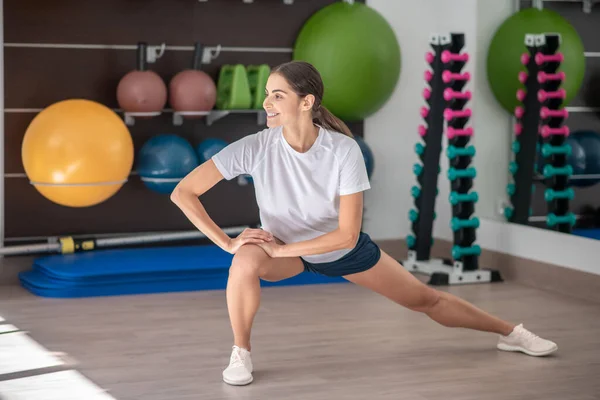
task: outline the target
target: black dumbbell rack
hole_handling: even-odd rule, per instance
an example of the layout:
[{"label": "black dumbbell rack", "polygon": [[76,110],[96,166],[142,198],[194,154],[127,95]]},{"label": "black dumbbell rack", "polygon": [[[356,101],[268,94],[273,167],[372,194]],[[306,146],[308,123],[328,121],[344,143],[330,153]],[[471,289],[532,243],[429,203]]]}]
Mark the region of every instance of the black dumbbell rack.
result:
[{"label": "black dumbbell rack", "polygon": [[[425,143],[417,143],[415,150],[423,164],[415,164],[413,171],[416,175],[419,186],[413,186],[411,192],[416,209],[410,210],[409,217],[412,223],[413,235],[407,236],[408,258],[404,262],[405,267],[414,272],[430,275],[429,284],[440,285],[501,281],[498,271],[483,270],[479,269],[478,261],[481,250],[479,246],[474,244],[479,221],[477,217],[472,217],[478,197],[477,193],[471,190],[476,173],[475,168],[469,166],[475,153],[475,147],[469,144],[473,129],[466,126],[471,116],[471,109],[465,107],[471,96],[471,91],[462,91],[470,78],[469,72],[461,73],[468,60],[468,54],[460,53],[464,46],[464,34],[431,35],[430,42],[433,52],[427,53],[426,60],[432,69],[425,72],[425,79],[428,85],[423,94],[428,106],[421,109],[421,114],[426,124],[419,126],[419,133]],[[442,138],[445,124],[448,143],[447,155],[450,165],[448,177],[451,183],[451,192],[449,200],[452,205],[452,215],[451,226],[454,232],[454,244],[452,252],[452,260],[431,259],[430,254],[433,241],[432,237],[438,176],[441,169],[439,164],[442,147]]]},{"label": "black dumbbell rack", "polygon": [[565,143],[569,132],[569,127],[562,125],[568,116],[566,109],[561,109],[566,92],[560,87],[565,78],[565,73],[557,72],[563,59],[563,54],[557,51],[560,44],[560,34],[527,34],[524,41],[528,51],[521,56],[521,62],[527,67],[527,72],[521,72],[518,78],[525,88],[518,90],[517,97],[522,104],[515,109],[516,124],[514,130],[516,136],[511,147],[516,158],[508,165],[514,181],[506,187],[512,207],[505,207],[504,214],[508,221],[529,226],[529,218],[531,214],[531,197],[535,188],[534,182],[538,180],[535,166],[540,150],[544,161],[542,175],[547,187],[544,194],[548,207],[546,222],[549,227],[561,232],[570,232],[576,221],[574,214],[569,211],[569,202],[574,196],[573,189],[569,187],[569,177],[573,174],[572,167],[567,164],[567,158],[571,150],[570,146]]}]

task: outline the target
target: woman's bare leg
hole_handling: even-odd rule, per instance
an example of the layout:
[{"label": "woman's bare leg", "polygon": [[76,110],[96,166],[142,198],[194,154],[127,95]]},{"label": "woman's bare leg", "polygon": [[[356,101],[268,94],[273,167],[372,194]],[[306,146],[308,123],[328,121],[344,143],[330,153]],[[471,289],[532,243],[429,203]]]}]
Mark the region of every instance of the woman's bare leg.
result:
[{"label": "woman's bare leg", "polygon": [[260,304],[260,279],[271,281],[277,281],[289,278],[299,274],[305,269],[300,257],[288,258],[272,258],[257,245],[244,245],[235,254],[230,268],[226,291],[227,305],[234,337],[234,345],[251,351],[250,337],[252,325]]},{"label": "woman's bare leg", "polygon": [[344,277],[352,282],[370,289],[384,296],[401,305],[413,310],[423,312],[433,320],[444,326],[451,327],[459,327],[507,335],[513,331],[515,325],[500,319],[451,294],[433,289],[420,281],[389,255],[382,251],[381,260],[371,269],[363,272]]}]

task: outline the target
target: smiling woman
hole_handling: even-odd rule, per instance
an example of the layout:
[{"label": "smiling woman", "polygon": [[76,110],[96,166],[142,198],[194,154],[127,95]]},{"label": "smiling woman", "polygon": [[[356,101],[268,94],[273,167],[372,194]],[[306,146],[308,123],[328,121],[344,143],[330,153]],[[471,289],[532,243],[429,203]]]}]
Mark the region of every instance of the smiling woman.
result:
[{"label": "smiling woman", "polygon": [[[313,122],[327,129],[342,133],[349,136],[353,136],[346,124],[336,117],[322,104],[322,100],[324,93],[324,86],[319,74],[315,67],[309,63],[300,61],[283,63],[274,69],[269,81],[273,86],[269,94],[269,84],[265,90],[266,97],[263,105],[268,114],[268,122],[277,116],[282,112],[281,107],[286,105],[293,108],[294,104],[290,102],[285,102],[288,93],[279,87],[289,87],[297,97],[305,97],[310,95],[313,100],[311,111]],[[298,119],[298,114],[292,114],[291,118]],[[286,124],[283,120],[279,119],[279,124]],[[268,103],[270,94],[274,96]]]},{"label": "smiling woman", "polygon": [[[498,348],[503,350],[522,351],[532,355],[546,355],[556,350],[556,344],[537,337],[523,328],[501,320],[452,295],[439,292],[421,283],[391,257],[382,251],[361,228],[364,191],[371,187],[361,149],[346,125],[321,105],[324,89],[319,72],[309,63],[295,61],[275,67],[267,82],[263,106],[268,115],[267,129],[245,137],[229,145],[193,171],[178,184],[171,197],[195,226],[220,247],[234,255],[228,278],[226,294],[234,341],[230,364],[223,372],[223,381],[235,385],[247,384],[253,381],[250,338],[252,325],[260,303],[260,279],[271,281],[286,279],[306,271],[334,277],[341,277],[374,291],[405,307],[423,313],[444,326],[470,328],[502,335]],[[234,239],[229,238],[209,217],[198,198],[223,179],[230,180],[242,174],[250,174],[253,179],[263,229],[248,229]]]}]

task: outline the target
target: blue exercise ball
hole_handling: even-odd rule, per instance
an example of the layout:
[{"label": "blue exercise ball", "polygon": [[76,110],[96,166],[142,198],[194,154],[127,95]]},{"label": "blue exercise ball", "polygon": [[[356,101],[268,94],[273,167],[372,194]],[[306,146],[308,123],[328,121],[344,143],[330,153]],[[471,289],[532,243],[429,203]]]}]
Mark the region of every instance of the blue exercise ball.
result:
[{"label": "blue exercise ball", "polygon": [[209,138],[204,140],[196,147],[197,155],[198,155],[200,164],[201,164],[209,160],[213,156],[225,148],[228,144],[227,142],[221,139],[215,138]]},{"label": "blue exercise ball", "polygon": [[[571,177],[569,181],[570,185],[578,187],[586,187],[594,185],[600,182],[599,178],[589,179],[584,176],[589,175],[600,175],[600,134],[593,131],[581,130],[572,132],[565,140],[565,144],[570,146],[571,150],[567,158],[567,165],[571,166],[573,172],[572,175],[581,176],[581,178],[577,178]],[[544,159],[542,151],[538,149],[538,154],[537,167],[538,173],[543,174],[543,169],[546,164],[550,162],[551,158]]]},{"label": "blue exercise ball", "polygon": [[[571,149],[571,154],[567,156],[567,163],[571,166],[573,171],[573,175],[582,175],[586,174],[586,152],[582,145],[578,140],[576,135],[571,135],[566,139],[565,144],[570,145]],[[569,182],[570,185],[577,186],[586,186],[586,180],[572,178]]]},{"label": "blue exercise ball", "polygon": [[[572,133],[569,137],[568,141],[576,141],[584,153],[582,162],[580,161],[581,165],[586,166],[582,175],[600,175],[600,134],[594,131],[586,130],[580,130]],[[572,184],[579,187],[586,187],[594,185],[600,182],[600,179],[596,178],[592,179],[571,180]]]},{"label": "blue exercise ball", "polygon": [[358,143],[362,153],[366,165],[368,177],[370,179],[374,170],[374,156],[370,148],[364,140],[358,136],[353,137]]},{"label": "blue exercise ball", "polygon": [[166,194],[170,194],[178,183],[183,178],[199,165],[198,158],[194,148],[186,139],[174,134],[161,134],[153,137],[144,143],[138,154],[137,164],[136,169],[141,179],[148,188],[159,193]]}]

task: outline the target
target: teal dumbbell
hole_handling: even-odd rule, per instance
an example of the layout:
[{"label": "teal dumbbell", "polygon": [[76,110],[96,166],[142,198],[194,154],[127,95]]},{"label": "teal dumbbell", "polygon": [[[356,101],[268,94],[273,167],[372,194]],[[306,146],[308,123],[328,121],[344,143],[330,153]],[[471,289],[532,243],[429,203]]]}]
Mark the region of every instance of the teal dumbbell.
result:
[{"label": "teal dumbbell", "polygon": [[458,169],[451,167],[448,171],[448,179],[452,181],[453,181],[459,178],[475,178],[476,176],[476,169],[472,167],[470,167],[466,169]]},{"label": "teal dumbbell", "polygon": [[551,165],[545,165],[543,170],[543,174],[545,178],[549,178],[558,175],[572,175],[573,173],[573,169],[570,164],[564,167],[555,167]]},{"label": "teal dumbbell", "polygon": [[505,207],[504,210],[504,215],[506,219],[510,219],[512,217],[514,210],[513,208],[509,207]]},{"label": "teal dumbbell", "polygon": [[507,194],[510,196],[514,195],[516,191],[516,185],[513,183],[511,183],[507,185]]},{"label": "teal dumbbell", "polygon": [[572,188],[568,188],[568,189],[560,191],[556,191],[552,189],[546,189],[544,193],[545,200],[549,202],[549,201],[553,201],[555,199],[566,199],[573,200],[575,193],[574,195],[574,191]]},{"label": "teal dumbbell", "polygon": [[[411,189],[411,195],[413,198],[417,198],[420,197],[421,193],[421,189],[419,187],[415,186],[414,185]],[[436,188],[436,197],[439,193],[439,188]]]},{"label": "teal dumbbell", "polygon": [[559,154],[563,154],[567,156],[571,155],[572,149],[570,145],[568,144],[564,144],[560,146],[553,146],[547,143],[542,146],[541,154],[542,152],[543,157],[548,157],[552,155]]},{"label": "teal dumbbell", "polygon": [[410,210],[409,211],[409,220],[412,222],[414,222],[418,220],[419,216],[419,212],[413,209],[412,209]]},{"label": "teal dumbbell", "polygon": [[481,249],[479,245],[473,245],[475,246],[467,247],[453,246],[452,253],[453,258],[455,259],[459,259],[467,255],[475,255],[479,256],[481,253]]},{"label": "teal dumbbell", "polygon": [[473,192],[466,194],[462,194],[452,191],[449,196],[449,200],[452,205],[456,205],[460,202],[472,202],[476,203],[478,200],[478,193],[473,191]]},{"label": "teal dumbbell", "polygon": [[408,235],[406,239],[407,245],[409,249],[413,249],[416,244],[416,238],[412,235]]},{"label": "teal dumbbell", "polygon": [[517,173],[518,169],[518,165],[515,161],[511,161],[509,165],[509,170],[513,176],[514,175]]},{"label": "teal dumbbell", "polygon": [[413,168],[413,172],[417,177],[420,176],[423,171],[423,166],[419,164],[414,164]]},{"label": "teal dumbbell", "polygon": [[418,198],[421,194],[421,190],[420,188],[416,186],[412,186],[411,190],[411,194],[413,198]]},{"label": "teal dumbbell", "polygon": [[[513,183],[511,183],[507,185],[507,194],[510,196],[514,195],[516,191],[516,185]],[[536,190],[536,188],[535,184],[532,184],[531,189],[532,194],[534,194]]]},{"label": "teal dumbbell", "polygon": [[424,154],[425,150],[425,146],[423,144],[419,143],[418,142],[415,146],[415,150],[416,154],[420,156]]},{"label": "teal dumbbell", "polygon": [[453,217],[450,224],[452,231],[456,231],[463,228],[478,228],[479,226],[479,219],[480,218],[476,217],[469,219],[460,219],[456,217]]},{"label": "teal dumbbell", "polygon": [[519,142],[515,140],[515,142],[514,140],[511,146],[512,150],[515,154],[516,154],[520,152],[521,146]]},{"label": "teal dumbbell", "polygon": [[571,225],[572,226],[576,223],[576,219],[575,215],[571,212],[569,212],[569,213],[563,216],[558,216],[553,213],[549,213],[547,217],[547,226],[552,227],[558,224],[562,224],[566,223]]},{"label": "teal dumbbell", "polygon": [[[412,209],[409,212],[409,219],[411,222],[415,222],[418,220],[419,216],[419,211]],[[433,214],[433,218],[434,220],[437,218],[437,214],[435,211]]]},{"label": "teal dumbbell", "polygon": [[450,145],[447,149],[447,156],[449,159],[453,159],[459,156],[469,156],[473,157],[476,153],[475,147],[471,145],[465,148],[457,147]]}]

